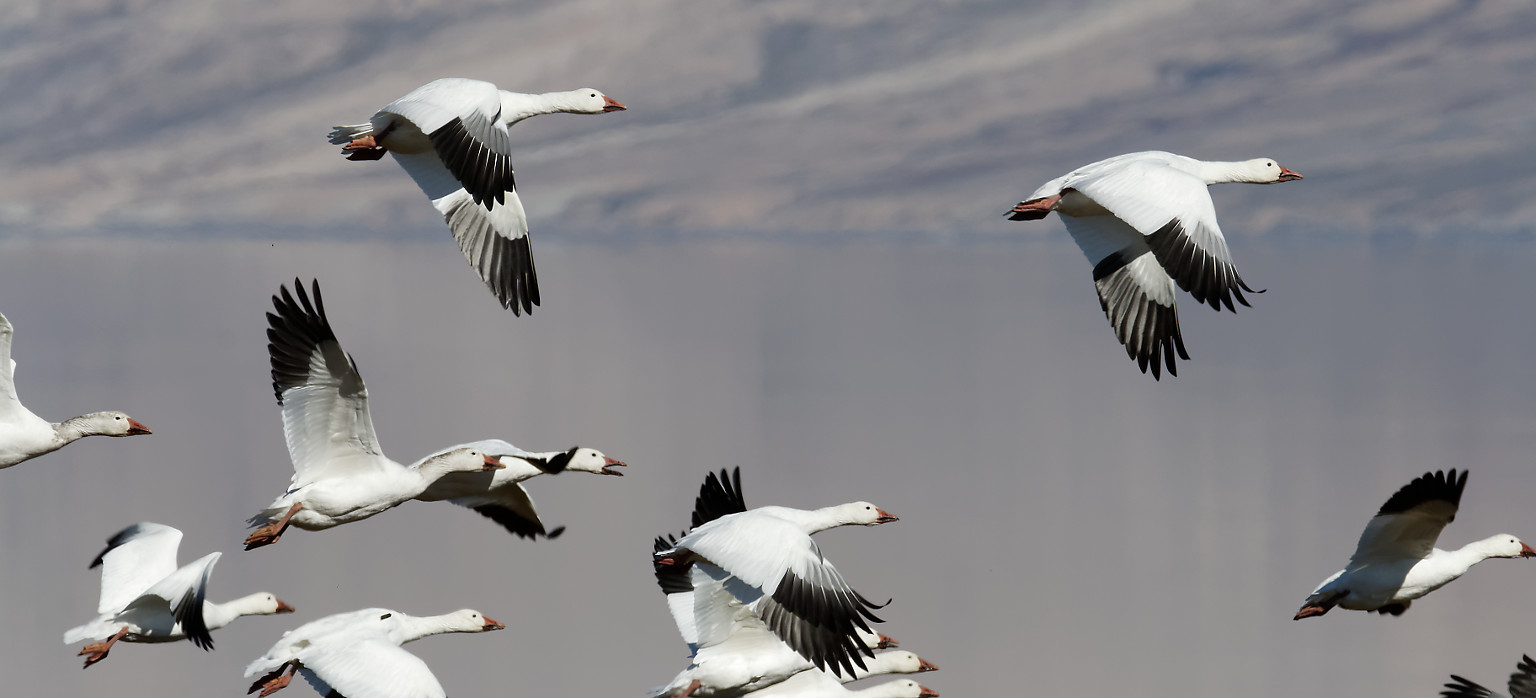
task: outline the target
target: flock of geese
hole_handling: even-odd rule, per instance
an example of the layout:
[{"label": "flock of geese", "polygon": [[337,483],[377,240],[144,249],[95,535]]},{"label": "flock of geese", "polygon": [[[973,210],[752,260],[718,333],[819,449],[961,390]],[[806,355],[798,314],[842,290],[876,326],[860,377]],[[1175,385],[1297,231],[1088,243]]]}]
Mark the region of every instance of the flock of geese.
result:
[{"label": "flock of geese", "polygon": [[[871,628],[881,607],[852,588],[811,537],[834,526],[880,526],[898,518],[867,501],[811,510],[745,506],[739,470],[706,476],[686,530],[654,539],[653,570],[691,659],[654,697],[732,698],[736,696],[926,698],[939,694],[906,678],[854,691],[843,684],[872,675],[925,673],[938,668]],[[277,543],[290,526],[313,532],[366,519],[411,500],[445,501],[473,510],[520,538],[558,537],[564,527],[546,528],[522,483],[533,477],[572,471],[617,476],[625,464],[589,447],[530,453],[498,439],[448,446],[406,465],[383,454],[370,417],[368,392],[356,365],[331,328],[318,281],[297,281],[274,294],[267,331],[272,380],[294,473],[287,487],[251,519],[246,550]],[[1175,285],[1216,310],[1248,304],[1249,287],[1234,267],[1206,187],[1221,182],[1275,183],[1302,179],[1271,159],[1209,163],[1163,152],[1141,152],[1098,161],[1045,183],[1007,214],[1012,220],[1036,220],[1056,212],[1089,261],[1100,302],[1116,337],[1143,372],[1176,374],[1175,356],[1188,360],[1175,308]],[[330,137],[353,160],[377,160],[390,153],[430,198],[473,268],[503,306],[520,315],[541,303],[527,223],[510,163],[509,126],[539,113],[609,113],[626,107],[595,89],[519,95],[476,80],[442,78],[389,103],[364,124],[336,127]],[[103,575],[96,617],[64,633],[65,644],[81,642],[85,668],[106,660],[116,643],[188,642],[212,650],[212,632],[242,616],[291,613],[294,607],[263,591],[218,604],[206,598],[218,551],[178,566],[180,530],[144,521],[117,531],[90,565]],[[1308,595],[1294,619],[1322,616],[1334,607],[1401,615],[1413,601],[1456,579],[1482,559],[1536,556],[1536,549],[1504,533],[1447,552],[1433,546],[1459,508],[1467,473],[1427,472],[1393,494],[1368,523],[1349,562]],[[493,632],[505,626],[472,609],[422,618],[383,608],[368,608],[319,618],[289,631],[244,670],[250,692],[269,697],[300,676],[324,697],[421,698],[446,695],[427,665],[400,646],[432,634]],[[96,412],[52,424],[24,408],[15,391],[11,324],[0,314],[0,468],[12,467],[92,434],[119,437],[152,434],[149,428],[121,412]],[[1509,683],[1514,698],[1536,698],[1536,666],[1527,656]],[[1443,695],[1464,698],[1495,694],[1455,675]]]}]

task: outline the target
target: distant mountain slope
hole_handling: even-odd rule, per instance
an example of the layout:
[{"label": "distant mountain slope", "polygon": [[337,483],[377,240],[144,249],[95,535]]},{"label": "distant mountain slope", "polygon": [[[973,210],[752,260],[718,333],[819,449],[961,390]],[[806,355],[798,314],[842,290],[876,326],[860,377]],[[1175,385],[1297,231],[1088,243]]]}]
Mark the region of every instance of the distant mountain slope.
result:
[{"label": "distant mountain slope", "polygon": [[554,229],[620,237],[645,229],[811,233],[838,231],[1057,233],[1055,226],[1005,223],[1000,214],[1037,184],[1076,165],[1128,150],[1165,149],[1211,160],[1271,156],[1308,177],[1280,187],[1231,187],[1216,193],[1230,236],[1293,230],[1430,234],[1442,230],[1532,230],[1535,219],[1536,7],[1529,2],[1424,0],[1255,2],[1102,0],[1098,2],[715,0],[705,9],[682,1],[212,3],[184,0],[51,3],[17,0],[0,23],[0,237],[89,232],[288,231],[336,235],[442,233],[435,213],[394,163],[346,163],[323,139],[331,125],[364,121],[378,106],[437,76],[475,77],[523,92],[598,87],[631,107],[621,115],[540,117],[514,128],[515,159],[535,235]]}]

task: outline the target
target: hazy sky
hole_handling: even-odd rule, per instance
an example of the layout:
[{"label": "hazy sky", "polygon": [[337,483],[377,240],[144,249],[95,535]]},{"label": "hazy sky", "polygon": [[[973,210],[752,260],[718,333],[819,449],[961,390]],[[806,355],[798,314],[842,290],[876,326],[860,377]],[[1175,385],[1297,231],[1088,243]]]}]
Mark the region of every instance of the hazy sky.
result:
[{"label": "hazy sky", "polygon": [[[510,318],[445,244],[14,242],[0,244],[0,298],[17,331],[18,386],[29,407],[53,419],[100,408],[126,409],[157,433],[127,440],[92,439],[0,473],[0,674],[17,695],[238,696],[241,668],[288,628],[326,614],[376,604],[423,615],[472,606],[510,625],[506,632],[430,639],[415,644],[453,695],[638,696],[671,678],[686,658],[648,569],[649,537],[683,526],[705,471],[740,464],[748,503],[814,507],[867,498],[903,518],[889,526],[822,533],[823,549],[867,596],[894,599],[882,629],[944,669],[922,680],[948,696],[1019,694],[1234,696],[1434,695],[1452,671],[1498,685],[1530,645],[1532,565],[1491,560],[1395,619],[1341,611],[1301,623],[1289,619],[1314,585],[1344,563],[1363,524],[1396,488],[1429,468],[1471,468],[1463,509],[1442,542],[1453,546],[1500,531],[1536,539],[1529,499],[1536,388],[1525,351],[1536,339],[1525,301],[1536,292],[1531,245],[1248,243],[1235,249],[1245,279],[1269,290],[1236,316],[1185,304],[1184,332],[1192,357],[1176,378],[1154,383],[1122,355],[1096,305],[1087,264],[1058,230],[1050,240],[977,240],[955,245],[690,242],[543,246],[546,305],[530,317]],[[373,519],[318,533],[293,530],[273,547],[242,552],[243,520],[281,491],[289,474],[262,336],[271,292],[294,276],[320,275],[333,326],[368,380],[383,448],[403,461],[450,443],[498,436],[539,451],[588,444],[633,464],[625,479],[568,474],[529,483],[547,522],[571,527],[560,540],[528,543],[455,506],[411,503]],[[85,567],[111,532],[142,519],[184,528],[183,559],[225,550],[212,582],[215,600],[268,589],[300,609],[294,616],[246,618],[214,634],[218,647],[120,645],[104,663],[85,672],[59,635],[92,615],[99,575]]]},{"label": "hazy sky", "polygon": [[[0,681],[16,696],[240,696],[242,668],[287,629],[327,614],[375,605],[426,615],[472,606],[509,625],[503,632],[414,643],[452,695],[641,696],[682,669],[687,657],[649,572],[650,538],[683,527],[704,472],[740,464],[748,503],[814,507],[867,499],[903,517],[891,526],[823,533],[822,548],[867,597],[894,598],[883,630],[944,669],[921,680],[947,696],[1433,696],[1452,672],[1498,687],[1530,645],[1536,566],[1493,560],[1394,619],[1340,611],[1302,623],[1289,620],[1311,588],[1345,562],[1365,521],[1394,490],[1428,469],[1470,468],[1464,507],[1441,543],[1454,547],[1499,531],[1534,539],[1536,375],[1530,368],[1535,158],[1536,4],[1501,0],[1231,1],[721,0],[705,11],[687,0],[208,2],[194,0],[12,0],[0,23],[0,308],[16,326],[17,385],[27,406],[48,419],[119,408],[156,429],[153,437],[89,440],[0,473]],[[280,493],[291,472],[268,374],[263,315],[278,284],[320,276],[334,328],[367,379],[383,448],[402,462],[458,442],[499,437],[535,451],[590,445],[633,464],[624,479],[570,474],[529,483],[547,524],[570,526],[562,539],[528,543],[453,505],[416,503],[330,532],[291,531],[274,547],[243,553],[244,520]],[[1240,272],[1264,293],[1234,317],[1179,299],[1190,360],[1159,384],[1135,370],[1097,307],[1088,265],[1056,221],[1009,223],[1000,214],[1040,182],[1101,157],[1146,148],[1221,160],[1267,155],[1307,176],[1297,184],[1212,190]],[[468,269],[435,212],[394,162],[348,163],[322,140],[332,124],[355,123],[415,86],[441,76],[479,77],[522,92],[595,86],[630,106],[627,113],[533,119],[511,133],[546,304],[523,319],[502,311]],[[113,531],[145,519],[184,529],[182,561],[222,549],[212,599],[270,590],[300,612],[242,620],[214,634],[217,648],[123,645],[87,672],[60,635],[93,615],[99,574],[85,567]]]}]

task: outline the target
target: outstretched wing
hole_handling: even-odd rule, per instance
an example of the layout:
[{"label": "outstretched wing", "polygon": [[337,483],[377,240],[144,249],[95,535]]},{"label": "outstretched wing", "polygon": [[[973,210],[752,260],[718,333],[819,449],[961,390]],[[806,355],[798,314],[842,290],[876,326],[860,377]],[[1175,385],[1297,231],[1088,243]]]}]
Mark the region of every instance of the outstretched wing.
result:
[{"label": "outstretched wing", "polygon": [[143,607],[167,609],[192,644],[210,651],[213,647],[211,635],[204,618],[204,609],[207,587],[213,567],[221,556],[221,552],[214,552],[187,564],[153,585],[127,606],[127,610]]},{"label": "outstretched wing", "polygon": [[526,215],[516,191],[509,190],[504,193],[503,203],[490,208],[477,201],[436,153],[397,154],[393,155],[443,216],[453,236],[467,260],[502,304],[516,314],[529,313],[540,301],[536,272],[532,255]]},{"label": "outstretched wing", "polygon": [[1468,474],[1453,469],[1448,472],[1438,471],[1422,475],[1400,489],[1383,505],[1364,530],[1349,564],[1350,569],[1375,562],[1428,557],[1443,528],[1454,519]]},{"label": "outstretched wing", "polygon": [[20,403],[15,391],[14,380],[15,363],[11,356],[11,349],[14,332],[13,326],[4,315],[0,313],[0,421],[8,421],[12,415],[20,416],[26,412]]},{"label": "outstretched wing", "polygon": [[299,656],[303,667],[300,671],[320,691],[322,686],[343,696],[375,698],[445,698],[447,694],[424,661],[380,636],[357,640],[347,637],[343,643],[335,640],[344,634],[321,640]]},{"label": "outstretched wing", "polygon": [[342,477],[396,466],[383,457],[370,416],[367,390],[352,358],[343,350],[327,319],[317,280],[313,282],[313,303],[299,280],[295,279],[296,298],[284,286],[273,299],[276,313],[267,313],[269,346],[274,390],[282,409],[285,436],[295,471],[291,486],[295,488],[329,477]]},{"label": "outstretched wing", "polygon": [[1222,305],[1234,312],[1233,297],[1242,305],[1249,305],[1241,292],[1259,292],[1247,286],[1235,270],[1205,181],[1156,160],[1144,159],[1106,168],[1071,183],[1071,188],[1086,196],[1142,234],[1160,264],[1172,278],[1198,301],[1219,310]]},{"label": "outstretched wing", "polygon": [[1155,379],[1159,379],[1161,366],[1165,363],[1170,375],[1176,375],[1175,354],[1186,361],[1189,357],[1182,341],[1174,295],[1174,282],[1160,264],[1144,236],[1123,221],[1113,216],[1076,217],[1063,215],[1060,219],[1093,265],[1093,277],[1101,305],[1119,341],[1144,373],[1150,368]]},{"label": "outstretched wing", "polygon": [[102,614],[117,613],[153,585],[177,571],[176,558],[182,532],[172,527],[150,522],[142,522],[124,528],[109,539],[106,548],[94,558],[89,567],[102,566],[101,592],[97,612]]}]

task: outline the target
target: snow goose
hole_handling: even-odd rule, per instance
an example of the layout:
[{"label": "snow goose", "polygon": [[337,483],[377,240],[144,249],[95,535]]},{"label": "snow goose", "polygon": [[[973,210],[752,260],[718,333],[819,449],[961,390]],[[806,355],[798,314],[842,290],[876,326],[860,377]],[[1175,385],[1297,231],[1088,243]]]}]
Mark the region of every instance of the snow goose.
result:
[{"label": "snow goose", "polygon": [[1498,534],[1449,552],[1433,547],[1443,527],[1455,518],[1468,473],[1438,471],[1420,476],[1391,496],[1367,525],[1347,566],[1327,579],[1307,598],[1294,620],[1323,615],[1334,606],[1400,616],[1414,600],[1460,577],[1472,566],[1488,558],[1536,557],[1536,550],[1510,534]]},{"label": "snow goose", "polygon": [[469,608],[440,616],[415,617],[379,607],[327,616],[287,632],[266,654],[248,665],[243,676],[256,679],[247,693],[259,691],[264,698],[287,686],[295,674],[302,674],[308,683],[323,696],[376,696],[382,698],[444,698],[446,692],[422,660],[402,649],[400,645],[433,635],[448,633],[476,633],[504,629],[504,625]]},{"label": "snow goose", "polygon": [[[1536,663],[1526,654],[1514,673],[1510,675],[1508,686],[1511,698],[1536,698]],[[1452,682],[1444,685],[1444,689],[1440,695],[1444,698],[1499,698],[1499,695],[1476,683],[1456,675],[1451,675]]]},{"label": "snow goose", "polygon": [[623,475],[613,467],[626,466],[624,462],[610,458],[596,449],[577,446],[565,451],[529,453],[503,440],[483,440],[454,447],[475,449],[499,460],[505,467],[492,473],[453,473],[440,478],[415,498],[421,501],[448,501],[473,510],[501,525],[509,532],[521,537],[534,538],[541,535],[550,538],[558,537],[566,527],[561,526],[547,532],[528,493],[520,483],[538,475],[574,471],[616,476]]},{"label": "snow goose", "polygon": [[334,127],[329,142],[344,146],[351,160],[377,160],[389,151],[440,211],[465,256],[504,307],[519,315],[540,303],[526,217],[515,187],[508,131],[509,126],[534,115],[557,113],[594,114],[626,110],[625,106],[594,89],[534,94],[507,92],[488,82],[457,78],[435,80],[384,106],[368,123]]},{"label": "snow goose", "polygon": [[11,357],[11,348],[14,331],[13,325],[0,313],[0,470],[48,453],[87,436],[101,435],[119,437],[153,433],[150,429],[122,412],[111,411],[91,413],[72,418],[60,423],[51,423],[39,417],[22,405],[17,396],[14,383],[15,362]]},{"label": "snow goose", "polygon": [[[725,514],[695,527],[671,549],[654,554],[656,567],[672,567],[674,572],[658,570],[658,577],[686,572],[698,598],[700,581],[706,577],[763,623],[777,637],[814,665],[841,674],[863,664],[860,655],[873,655],[859,640],[858,630],[870,631],[864,619],[880,622],[870,611],[879,607],[852,589],[810,538],[811,534],[841,525],[877,525],[898,519],[866,501],[814,510],[766,507]],[[730,605],[694,598],[694,624],[702,648],[706,641],[706,628],[727,628],[744,615]],[[678,623],[687,639],[686,620]]]},{"label": "snow goose", "polygon": [[103,567],[97,619],[64,633],[65,645],[89,639],[108,639],[85,646],[78,654],[86,657],[85,668],[106,658],[115,642],[160,643],[186,639],[207,651],[213,647],[210,631],[224,626],[241,616],[293,612],[294,608],[267,592],[256,593],[222,604],[205,601],[207,587],[214,566],[222,553],[214,552],[178,568],[176,558],[182,532],[170,526],[145,522],[124,528],[108,540],[106,549],[93,560],[89,568]]},{"label": "snow goose", "polygon": [[1265,158],[1236,162],[1207,162],[1165,152],[1150,151],[1121,155],[1087,165],[1043,185],[1008,213],[1010,220],[1036,220],[1055,210],[1091,264],[1101,305],[1126,351],[1145,373],[1150,366],[1154,379],[1160,378],[1160,360],[1165,360],[1170,375],[1176,375],[1174,353],[1187,360],[1175,308],[1174,281],[1198,300],[1219,311],[1222,304],[1235,313],[1232,299],[1249,306],[1242,292],[1259,292],[1247,286],[1234,268],[1206,186],[1223,182],[1272,183],[1302,179],[1301,175]]},{"label": "snow goose", "polygon": [[787,689],[780,689],[789,681],[746,695],[753,696],[793,696],[797,698],[937,698],[940,693],[910,680],[892,681],[861,689],[849,689],[825,673],[810,671],[791,679],[794,683]]},{"label": "snow goose", "polygon": [[277,314],[268,313],[268,333],[274,391],[282,408],[284,432],[294,470],[289,488],[268,507],[248,521],[253,526],[261,526],[245,540],[246,550],[275,543],[290,524],[306,530],[319,530],[371,517],[419,495],[437,479],[454,472],[476,472],[503,467],[495,458],[470,448],[447,450],[407,468],[383,455],[371,421],[366,388],[351,357],[342,349],[326,317],[317,280],[313,285],[314,304],[296,278],[297,302],[284,286],[273,300]]},{"label": "snow goose", "polygon": [[893,651],[876,654],[873,659],[867,661],[867,670],[858,670],[855,675],[839,677],[814,669],[800,673],[769,687],[747,694],[761,698],[822,695],[837,696],[857,695],[857,691],[839,690],[843,684],[876,675],[923,673],[939,670],[937,666],[908,651]]}]

